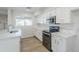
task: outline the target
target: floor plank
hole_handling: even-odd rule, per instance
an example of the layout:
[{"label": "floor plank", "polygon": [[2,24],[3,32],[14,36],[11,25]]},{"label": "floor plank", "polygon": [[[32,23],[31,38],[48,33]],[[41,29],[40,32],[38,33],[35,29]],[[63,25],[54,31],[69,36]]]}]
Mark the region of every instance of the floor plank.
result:
[{"label": "floor plank", "polygon": [[48,52],[48,50],[42,45],[41,41],[40,41],[34,37],[29,37],[31,38],[21,39],[21,52]]}]

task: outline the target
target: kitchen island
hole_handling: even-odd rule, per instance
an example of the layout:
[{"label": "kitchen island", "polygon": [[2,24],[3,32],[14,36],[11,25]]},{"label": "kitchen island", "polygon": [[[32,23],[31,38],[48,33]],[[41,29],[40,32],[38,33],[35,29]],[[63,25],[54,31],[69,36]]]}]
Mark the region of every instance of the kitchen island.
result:
[{"label": "kitchen island", "polygon": [[0,31],[0,52],[20,52],[20,43],[21,31],[19,30],[16,32],[11,33],[3,30],[4,31]]}]

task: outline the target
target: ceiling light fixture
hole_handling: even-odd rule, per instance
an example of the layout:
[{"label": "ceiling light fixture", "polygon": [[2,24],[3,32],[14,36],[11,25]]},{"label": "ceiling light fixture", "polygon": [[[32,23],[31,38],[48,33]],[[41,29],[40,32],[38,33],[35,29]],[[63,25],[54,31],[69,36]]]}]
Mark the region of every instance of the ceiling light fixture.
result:
[{"label": "ceiling light fixture", "polygon": [[31,7],[26,7],[26,11],[30,11],[31,9]]}]

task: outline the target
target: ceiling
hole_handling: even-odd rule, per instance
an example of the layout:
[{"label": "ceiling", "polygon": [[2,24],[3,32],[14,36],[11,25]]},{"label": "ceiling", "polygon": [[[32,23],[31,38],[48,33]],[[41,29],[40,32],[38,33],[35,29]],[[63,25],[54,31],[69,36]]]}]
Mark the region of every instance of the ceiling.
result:
[{"label": "ceiling", "polygon": [[38,12],[42,12],[47,8],[45,7],[0,7],[0,14],[7,14],[8,10],[9,9],[19,12],[24,12],[34,14]]},{"label": "ceiling", "polygon": [[38,16],[39,14],[44,12],[45,10],[49,8],[50,7],[0,7],[0,14],[7,14],[8,13],[8,9],[10,9],[17,12],[22,12],[34,15],[34,16]]},{"label": "ceiling", "polygon": [[47,8],[45,7],[11,7],[13,8],[9,8],[11,9],[18,12],[22,12],[34,15],[38,15],[40,13],[45,12],[43,11]]}]

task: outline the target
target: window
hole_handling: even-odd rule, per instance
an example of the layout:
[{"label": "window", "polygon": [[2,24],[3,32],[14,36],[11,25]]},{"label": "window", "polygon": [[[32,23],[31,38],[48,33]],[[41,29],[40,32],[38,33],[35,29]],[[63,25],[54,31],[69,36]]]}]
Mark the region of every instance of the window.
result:
[{"label": "window", "polygon": [[32,25],[32,21],[31,17],[25,17],[17,16],[16,19],[16,26],[31,26]]},{"label": "window", "polygon": [[25,19],[25,25],[32,25],[32,20],[27,19],[26,21]]}]

